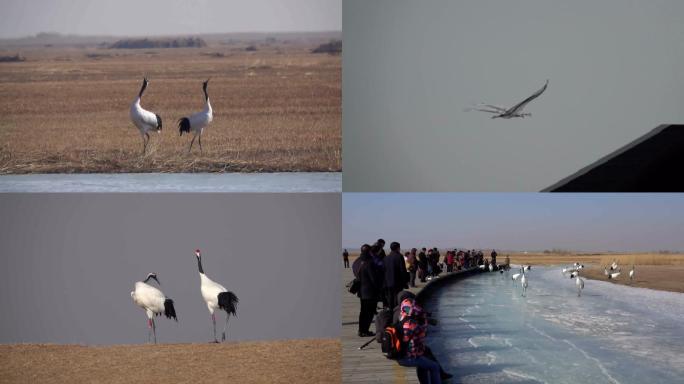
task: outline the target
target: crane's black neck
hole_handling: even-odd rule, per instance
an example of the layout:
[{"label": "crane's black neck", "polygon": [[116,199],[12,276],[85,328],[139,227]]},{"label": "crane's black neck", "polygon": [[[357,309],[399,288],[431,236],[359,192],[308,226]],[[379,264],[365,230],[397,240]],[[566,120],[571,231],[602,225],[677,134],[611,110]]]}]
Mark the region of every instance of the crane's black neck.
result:
[{"label": "crane's black neck", "polygon": [[204,83],[203,85],[203,89],[205,97],[205,102],[208,101],[209,96],[208,98],[207,87],[207,83]]},{"label": "crane's black neck", "polygon": [[201,261],[201,257],[199,257],[197,258],[198,266],[199,273],[204,274],[204,273]]},{"label": "crane's black neck", "polygon": [[140,99],[141,98],[143,94],[143,93],[145,90],[147,85],[147,81],[143,81],[139,94]]}]

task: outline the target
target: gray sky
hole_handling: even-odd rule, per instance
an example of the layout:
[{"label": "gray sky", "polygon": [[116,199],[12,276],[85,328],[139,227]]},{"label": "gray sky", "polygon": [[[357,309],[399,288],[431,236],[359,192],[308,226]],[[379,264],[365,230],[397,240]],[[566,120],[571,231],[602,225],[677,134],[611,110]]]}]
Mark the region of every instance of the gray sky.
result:
[{"label": "gray sky", "polygon": [[[516,1],[474,0],[462,1],[440,0],[345,0],[343,11],[343,95],[344,191],[539,191],[663,123],[684,123],[684,24],[684,2],[677,0],[586,0],[570,1],[524,0]],[[462,111],[466,107],[479,101],[511,107],[541,87],[546,79],[551,79],[546,93],[526,107],[532,118],[493,121],[488,114]]]},{"label": "gray sky", "polygon": [[[158,342],[206,342],[212,339],[211,319],[200,292],[200,281],[193,249],[202,249],[204,270],[208,276],[234,292],[240,300],[236,318],[231,319],[228,335],[229,340],[277,339],[339,336],[340,299],[339,250],[341,242],[340,194],[235,194],[0,194],[0,309],[0,343],[33,342],[105,344],[143,343],[147,337],[147,318],[143,310],[134,304],[130,296],[134,283],[144,279],[148,272],[157,272],[163,293],[174,300],[179,322],[157,317]],[[225,319],[222,311],[218,316],[219,336]]]},{"label": "gray sky", "polygon": [[96,0],[3,0],[0,4],[0,13],[3,21],[0,25],[0,37],[20,37],[48,31],[66,34],[95,35],[126,35],[130,36],[171,34],[175,35],[230,32],[291,31],[302,31],[341,30],[341,0],[120,0],[114,1]]},{"label": "gray sky", "polygon": [[343,245],[357,250],[362,243],[371,243],[382,237],[388,242],[399,241],[403,247],[434,246],[442,247],[491,248],[514,250],[540,250],[556,248],[580,251],[626,251],[643,252],[665,250],[684,250],[684,238],[681,232],[684,227],[684,194],[559,194],[537,193],[345,193],[343,197]]}]

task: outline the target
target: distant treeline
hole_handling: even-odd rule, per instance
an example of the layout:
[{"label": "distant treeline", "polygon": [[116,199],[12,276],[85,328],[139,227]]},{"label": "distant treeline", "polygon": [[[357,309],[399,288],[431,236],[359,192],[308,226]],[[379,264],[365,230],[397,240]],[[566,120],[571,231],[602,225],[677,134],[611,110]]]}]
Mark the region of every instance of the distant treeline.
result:
[{"label": "distant treeline", "polygon": [[110,48],[117,49],[139,49],[162,48],[172,48],[195,47],[203,47],[207,46],[206,42],[201,38],[197,37],[188,37],[186,38],[169,38],[151,39],[147,38],[139,39],[125,39],[117,41],[109,46]]},{"label": "distant treeline", "polygon": [[330,42],[319,45],[319,46],[311,51],[313,53],[317,53],[340,54],[342,51],[342,40],[331,40]]},{"label": "distant treeline", "polygon": [[25,57],[22,56],[18,54],[17,55],[11,56],[0,56],[0,62],[22,62],[26,60]]}]

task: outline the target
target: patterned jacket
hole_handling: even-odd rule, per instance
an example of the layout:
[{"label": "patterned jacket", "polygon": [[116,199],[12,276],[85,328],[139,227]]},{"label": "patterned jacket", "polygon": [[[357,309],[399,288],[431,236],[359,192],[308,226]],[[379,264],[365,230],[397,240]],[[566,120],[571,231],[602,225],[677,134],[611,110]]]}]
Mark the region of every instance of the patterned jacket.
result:
[{"label": "patterned jacket", "polygon": [[401,312],[400,319],[403,323],[403,341],[407,344],[406,357],[411,358],[415,358],[424,354],[425,350],[424,340],[426,336],[427,326],[427,319],[423,310],[413,299],[404,299],[401,303]]}]

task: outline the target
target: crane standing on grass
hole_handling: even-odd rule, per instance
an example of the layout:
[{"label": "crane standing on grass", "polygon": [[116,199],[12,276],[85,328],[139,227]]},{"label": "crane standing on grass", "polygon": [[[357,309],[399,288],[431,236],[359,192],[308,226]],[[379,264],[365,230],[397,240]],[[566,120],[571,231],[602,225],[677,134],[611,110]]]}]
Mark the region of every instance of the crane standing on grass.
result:
[{"label": "crane standing on grass", "polygon": [[213,121],[213,113],[207,90],[209,79],[203,82],[203,90],[205,97],[205,109],[190,116],[179,119],[178,124],[180,135],[181,137],[184,132],[190,134],[191,131],[195,133],[191,141],[188,152],[190,152],[195,139],[198,139],[200,149],[200,153],[202,151],[201,136],[205,127],[206,127]]},{"label": "crane standing on grass", "polygon": [[201,259],[201,253],[198,248],[195,252],[197,260],[201,283],[201,293],[204,300],[211,315],[213,326],[214,338],[214,342],[218,343],[216,336],[216,321],[214,311],[220,309],[226,311],[226,320],[222,336],[222,341],[226,340],[226,332],[230,315],[236,316],[236,307],[238,303],[238,299],[235,294],[219,284],[213,281],[204,274]]},{"label": "crane standing on grass", "polygon": [[132,104],[130,110],[130,117],[132,122],[139,130],[143,140],[143,155],[145,154],[147,145],[150,139],[149,132],[154,131],[161,134],[162,126],[162,120],[159,115],[142,108],[140,104],[142,96],[148,84],[147,78],[144,78],[139,94]]},{"label": "crane standing on grass", "polygon": [[135,290],[131,292],[131,296],[135,304],[139,306],[145,310],[148,318],[148,342],[150,342],[151,333],[154,337],[154,343],[157,344],[156,333],[156,325],[154,319],[155,315],[163,314],[168,318],[172,318],[177,321],[177,318],[172,299],[166,298],[164,294],[158,289],[152,286],[147,283],[150,279],[154,279],[159,285],[160,283],[157,277],[156,273],[149,273],[146,279],[141,282],[136,282],[134,286]]}]

